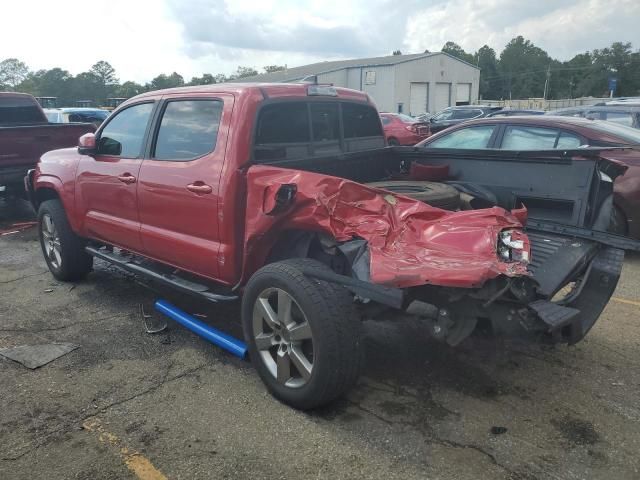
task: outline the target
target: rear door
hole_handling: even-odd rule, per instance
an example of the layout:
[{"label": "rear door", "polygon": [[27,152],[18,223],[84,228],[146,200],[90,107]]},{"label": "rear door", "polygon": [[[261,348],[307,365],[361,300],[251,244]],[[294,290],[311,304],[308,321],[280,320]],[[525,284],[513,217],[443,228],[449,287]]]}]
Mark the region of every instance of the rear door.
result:
[{"label": "rear door", "polygon": [[[147,158],[142,163],[138,188],[142,242],[145,255],[187,271],[215,279],[219,274],[220,224],[218,212],[219,202],[219,185],[226,150],[228,131],[234,103],[233,95],[226,94],[191,94],[163,100],[154,131]],[[234,222],[230,218],[226,224]]]},{"label": "rear door", "polygon": [[97,135],[97,153],[93,156],[83,155],[79,162],[76,177],[76,208],[81,214],[83,235],[103,240],[108,243],[137,252],[141,252],[140,227],[138,212],[137,189],[138,176],[142,160],[143,150],[155,104],[153,100],[129,106],[113,115]]}]

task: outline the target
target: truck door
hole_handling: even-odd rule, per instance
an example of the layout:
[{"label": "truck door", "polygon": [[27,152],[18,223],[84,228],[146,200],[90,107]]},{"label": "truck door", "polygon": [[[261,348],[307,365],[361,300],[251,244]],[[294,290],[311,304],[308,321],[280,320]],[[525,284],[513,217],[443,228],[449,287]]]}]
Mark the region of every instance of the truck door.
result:
[{"label": "truck door", "polygon": [[114,115],[98,134],[96,156],[83,156],[79,162],[76,178],[76,206],[81,215],[83,235],[104,240],[111,244],[137,252],[141,252],[140,223],[138,215],[137,192],[138,175],[142,161],[143,147],[155,102],[146,102],[130,106]]},{"label": "truck door", "polygon": [[156,121],[148,158],[142,162],[138,187],[138,196],[141,226],[141,236],[145,255],[184,270],[215,279],[219,278],[218,253],[220,245],[218,208],[219,202],[219,184],[224,162],[228,131],[234,100],[233,95],[215,94],[191,94],[179,97],[172,97],[164,101]]}]

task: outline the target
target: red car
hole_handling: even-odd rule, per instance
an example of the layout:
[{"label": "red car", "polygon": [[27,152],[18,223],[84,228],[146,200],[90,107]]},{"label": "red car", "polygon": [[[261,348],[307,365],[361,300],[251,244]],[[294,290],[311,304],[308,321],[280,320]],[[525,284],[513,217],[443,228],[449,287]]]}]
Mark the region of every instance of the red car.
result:
[{"label": "red car", "polygon": [[394,146],[402,145],[411,146],[425,139],[430,136],[431,132],[428,124],[422,123],[411,117],[403,114],[389,113],[381,113],[380,115],[382,122],[385,136],[389,145]]},{"label": "red car", "polygon": [[606,121],[572,117],[551,116],[493,117],[469,121],[438,133],[418,145],[423,147],[467,150],[471,149],[530,150],[571,149],[584,147],[633,146],[633,148],[609,153],[609,157],[624,163],[628,168],[624,175],[616,179],[614,186],[614,205],[611,228],[612,232],[640,239],[640,130]]},{"label": "red car", "polygon": [[[242,299],[240,319],[252,361],[269,390],[285,403],[304,409],[320,406],[344,393],[358,379],[363,353],[359,312],[366,310],[366,318],[385,311],[380,304],[406,313],[422,322],[424,333],[455,346],[471,334],[479,320],[489,321],[497,334],[531,335],[536,340],[575,343],[584,337],[605,307],[616,285],[629,239],[592,230],[610,219],[612,180],[625,168],[598,155],[572,163],[554,153],[537,164],[504,151],[502,157],[487,161],[485,154],[449,156],[445,160],[457,179],[476,192],[496,192],[496,203],[489,208],[477,208],[471,203],[461,211],[448,211],[376,184],[390,178],[401,193],[414,188],[415,182],[402,183],[411,171],[425,175],[443,161],[439,152],[386,147],[379,115],[366,93],[322,85],[288,84],[216,84],[149,92],[130,99],[115,110],[96,132],[81,136],[78,147],[47,152],[24,180],[38,215],[38,234],[45,261],[56,280],[76,281],[91,273],[94,257],[212,303]],[[556,205],[570,203],[564,225],[541,223],[525,228],[527,210],[514,206],[513,195],[531,208],[528,220],[557,219]],[[551,300],[564,285],[579,285],[558,304]],[[428,181],[437,197],[448,190],[461,197],[452,186]],[[504,164],[509,164],[516,175],[504,175]]]}]

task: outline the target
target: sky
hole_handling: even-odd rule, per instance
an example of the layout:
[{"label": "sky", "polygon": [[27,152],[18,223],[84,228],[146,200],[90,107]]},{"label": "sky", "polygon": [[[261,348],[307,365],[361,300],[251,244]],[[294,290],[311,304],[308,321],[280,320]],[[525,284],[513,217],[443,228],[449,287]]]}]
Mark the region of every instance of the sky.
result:
[{"label": "sky", "polygon": [[20,0],[3,3],[0,33],[0,59],[19,58],[33,70],[60,67],[75,74],[88,70],[97,60],[106,60],[114,66],[121,81],[132,80],[143,83],[162,73],[178,72],[187,79],[207,73],[232,73],[240,64],[261,70],[263,66],[277,64],[292,67],[325,60],[385,55],[399,48],[405,54],[440,50],[447,40],[454,41],[471,53],[487,43],[499,53],[511,38],[521,34],[559,60],[566,60],[578,53],[608,46],[615,41],[632,42],[635,49],[640,49],[640,0],[247,0]]}]

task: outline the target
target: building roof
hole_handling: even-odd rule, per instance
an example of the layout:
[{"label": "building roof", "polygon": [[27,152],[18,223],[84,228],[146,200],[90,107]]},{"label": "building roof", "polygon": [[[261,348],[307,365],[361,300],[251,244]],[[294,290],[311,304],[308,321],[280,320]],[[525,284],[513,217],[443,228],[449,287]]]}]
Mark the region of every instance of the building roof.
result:
[{"label": "building roof", "polygon": [[[399,55],[392,55],[377,57],[352,59],[348,60],[328,61],[286,69],[281,71],[261,74],[254,76],[241,78],[236,81],[241,82],[287,82],[300,80],[308,76],[331,72],[347,68],[370,67],[379,66],[394,65],[436,55],[450,55],[440,52],[435,52],[431,53],[426,53]],[[467,63],[455,57],[450,57],[465,63]],[[467,64],[474,68],[478,68],[475,65]]]}]

